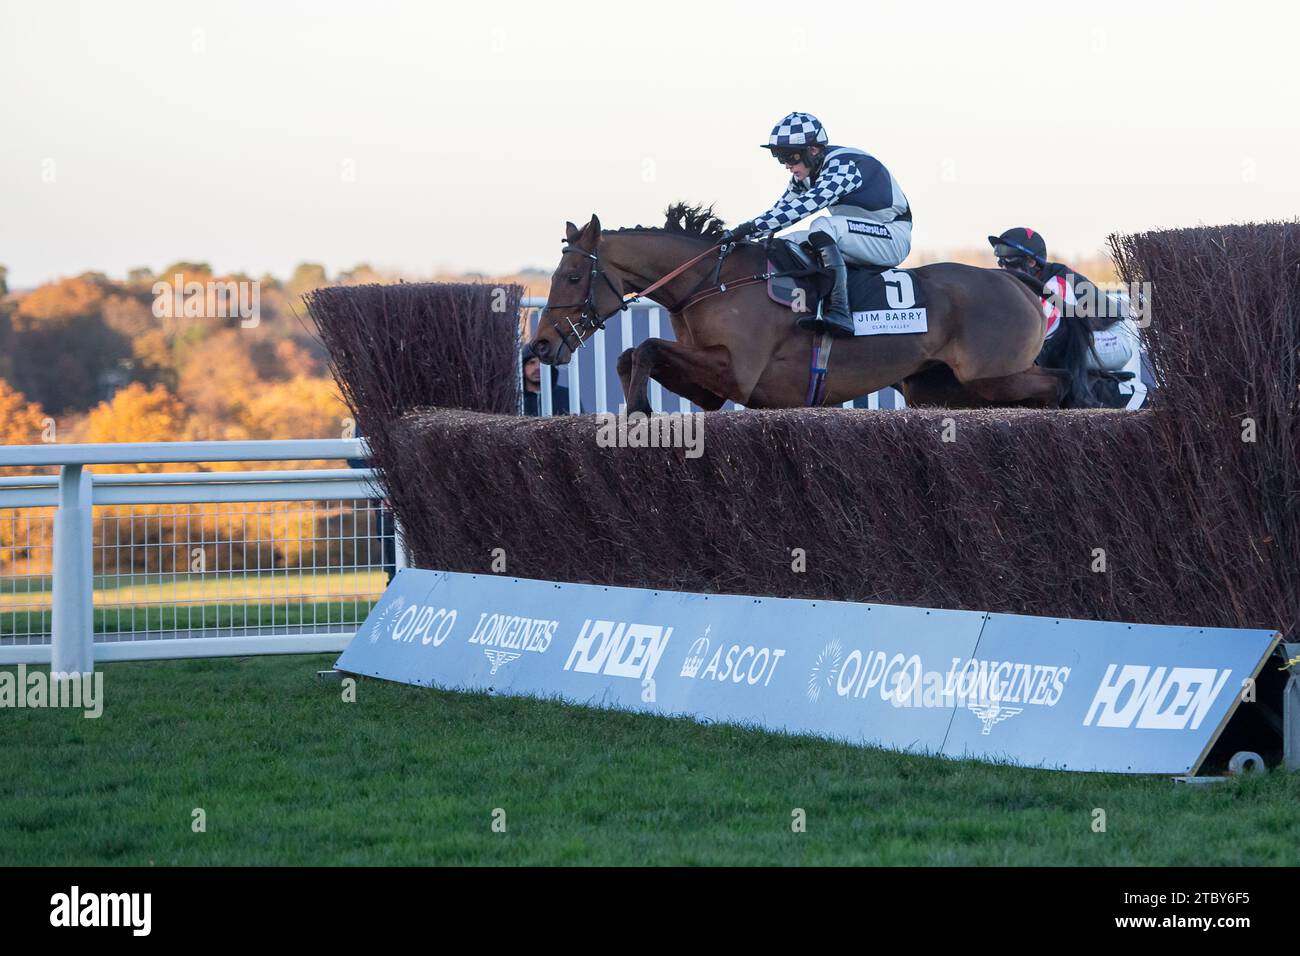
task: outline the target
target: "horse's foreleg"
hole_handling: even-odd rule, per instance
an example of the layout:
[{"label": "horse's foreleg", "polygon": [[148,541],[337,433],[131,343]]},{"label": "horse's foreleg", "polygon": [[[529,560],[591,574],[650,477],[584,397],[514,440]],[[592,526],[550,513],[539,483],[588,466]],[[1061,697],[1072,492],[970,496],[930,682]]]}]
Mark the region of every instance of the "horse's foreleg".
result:
[{"label": "horse's foreleg", "polygon": [[631,378],[633,370],[635,348],[627,348],[618,357],[616,368],[624,394],[625,401],[630,403],[631,387]]},{"label": "horse's foreleg", "polygon": [[620,355],[617,365],[617,370],[623,390],[627,412],[642,411],[648,413],[651,409],[648,397],[648,387],[651,375],[650,367],[646,360],[640,357],[643,344],[638,346],[624,350]]},{"label": "horse's foreleg", "polygon": [[[736,396],[739,390],[731,363],[730,352],[724,346],[692,347],[668,340],[653,338],[646,340],[632,350],[630,376],[623,380],[628,411],[652,411],[648,396],[648,386],[652,378],[670,390],[707,410],[717,410],[728,397]],[[620,358],[619,366],[621,379],[624,360],[629,355],[626,351]]]}]

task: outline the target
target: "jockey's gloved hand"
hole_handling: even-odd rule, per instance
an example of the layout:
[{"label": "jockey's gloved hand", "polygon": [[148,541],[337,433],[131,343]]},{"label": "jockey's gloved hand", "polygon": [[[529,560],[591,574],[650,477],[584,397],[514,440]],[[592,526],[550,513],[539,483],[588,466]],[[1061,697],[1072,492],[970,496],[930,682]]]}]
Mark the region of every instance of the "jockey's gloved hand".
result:
[{"label": "jockey's gloved hand", "polygon": [[740,241],[757,231],[756,225],[752,222],[744,222],[729,230],[726,230],[719,238],[720,243],[724,244],[728,244]]}]

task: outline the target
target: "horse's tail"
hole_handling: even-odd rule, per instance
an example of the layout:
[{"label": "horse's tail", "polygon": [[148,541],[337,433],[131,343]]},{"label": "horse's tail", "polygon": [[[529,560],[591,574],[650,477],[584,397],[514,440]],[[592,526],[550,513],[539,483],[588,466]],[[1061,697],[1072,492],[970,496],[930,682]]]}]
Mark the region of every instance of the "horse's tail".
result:
[{"label": "horse's tail", "polygon": [[1088,378],[1087,358],[1090,353],[1096,354],[1092,330],[1087,318],[1073,314],[1073,310],[1063,310],[1060,328],[1056,334],[1063,338],[1056,352],[1058,365],[1069,373],[1068,407],[1101,407],[1100,403],[1093,397]]}]

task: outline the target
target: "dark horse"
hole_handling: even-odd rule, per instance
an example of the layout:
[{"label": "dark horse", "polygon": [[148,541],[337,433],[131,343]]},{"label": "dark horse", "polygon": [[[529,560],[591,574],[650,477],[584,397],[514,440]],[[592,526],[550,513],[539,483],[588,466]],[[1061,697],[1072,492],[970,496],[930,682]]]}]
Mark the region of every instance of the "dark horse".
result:
[{"label": "dark horse", "polygon": [[[769,300],[764,282],[741,282],[766,270],[762,245],[742,242],[724,261],[716,277],[718,238],[724,226],[709,210],[679,204],[669,208],[666,228],[629,228],[603,232],[595,214],[582,229],[569,222],[561,262],[553,275],[547,306],[532,345],[544,364],[566,365],[582,341],[622,308],[624,298],[655,286],[648,296],[668,309],[677,341],[652,338],[620,354],[618,369],[629,411],[649,412],[648,385],[651,379],[709,411],[729,400],[756,408],[798,407],[806,404],[813,334],[799,329],[789,308]],[[965,407],[993,405],[1058,406],[1069,381],[1033,365],[1044,341],[1045,323],[1038,296],[1007,272],[952,263],[939,263],[915,268],[914,277],[923,284],[928,307],[928,332],[837,339],[832,350],[823,401],[835,405],[900,382],[908,404]],[[694,258],[699,261],[674,276],[673,272]],[[719,291],[718,284],[739,286]]]}]

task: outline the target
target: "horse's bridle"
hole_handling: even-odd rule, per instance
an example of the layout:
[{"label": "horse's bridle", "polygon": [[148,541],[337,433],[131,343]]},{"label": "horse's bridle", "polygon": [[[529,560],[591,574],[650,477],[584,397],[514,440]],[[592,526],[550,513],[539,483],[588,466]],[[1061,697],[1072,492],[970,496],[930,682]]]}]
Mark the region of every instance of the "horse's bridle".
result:
[{"label": "horse's bridle", "polygon": [[[576,253],[592,260],[586,297],[582,302],[552,306],[548,304],[544,311],[582,307],[576,322],[572,315],[565,316],[568,326],[567,333],[556,321],[552,322],[564,346],[575,352],[583,346],[585,333],[590,334],[604,329],[606,321],[624,310],[629,303],[660,288],[717,250],[721,250],[715,276],[734,244],[722,244],[714,245],[676,268],[640,292],[622,293],[601,267],[597,250],[589,252],[564,239],[563,254]],[[602,316],[595,301],[597,279],[602,279],[619,300],[618,307]],[[676,308],[669,306],[669,312],[677,312],[686,307],[688,302]],[[578,343],[575,347],[568,342],[570,333]]]},{"label": "horse's bridle", "polygon": [[[546,311],[552,309],[573,309],[581,305],[582,309],[575,324],[573,316],[565,316],[570,332],[564,331],[557,322],[552,321],[563,345],[574,352],[582,346],[585,333],[589,334],[604,329],[606,321],[626,308],[627,299],[600,266],[598,251],[588,252],[566,241],[562,249],[562,254],[575,253],[588,257],[592,262],[586,297],[582,302],[552,306],[548,304]],[[602,316],[596,303],[597,278],[602,279],[619,300],[618,308]],[[569,344],[568,337],[571,332],[577,343],[576,347]]]}]

